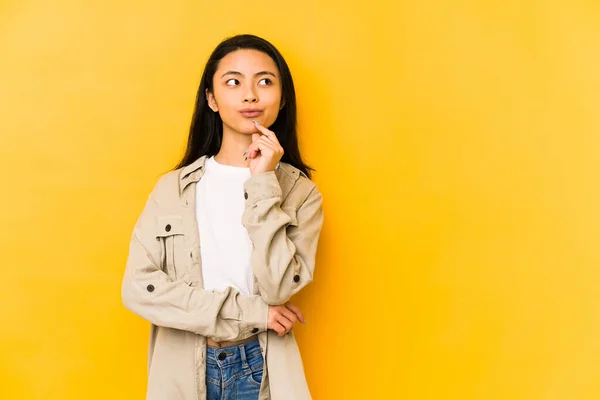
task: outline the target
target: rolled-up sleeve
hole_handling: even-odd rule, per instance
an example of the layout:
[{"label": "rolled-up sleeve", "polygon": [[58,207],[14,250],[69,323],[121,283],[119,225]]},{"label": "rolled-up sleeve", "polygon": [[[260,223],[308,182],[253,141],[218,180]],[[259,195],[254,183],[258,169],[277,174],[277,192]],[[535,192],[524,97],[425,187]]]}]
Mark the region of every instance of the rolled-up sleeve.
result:
[{"label": "rolled-up sleeve", "polygon": [[153,193],[149,197],[144,208],[135,225],[131,238],[124,276],[122,282],[122,301],[126,308],[155,325],[190,331],[219,341],[228,340],[240,340],[267,329],[268,305],[261,296],[243,294],[231,287],[224,292],[214,292],[191,286],[183,280],[173,280],[159,267],[160,247],[155,235],[156,218],[159,207]]},{"label": "rolled-up sleeve", "polygon": [[282,208],[282,191],[274,170],[250,177],[244,184],[246,203],[242,221],[247,230],[253,245],[251,256],[252,269],[257,279],[261,295],[269,305],[283,304],[313,280],[317,247],[323,221],[322,195],[312,181],[310,192],[297,211],[295,222]]}]

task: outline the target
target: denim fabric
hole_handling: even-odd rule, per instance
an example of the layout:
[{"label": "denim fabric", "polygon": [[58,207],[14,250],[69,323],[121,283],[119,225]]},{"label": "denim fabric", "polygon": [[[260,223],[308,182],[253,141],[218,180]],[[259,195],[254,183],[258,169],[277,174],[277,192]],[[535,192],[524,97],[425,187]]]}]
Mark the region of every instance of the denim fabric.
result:
[{"label": "denim fabric", "polygon": [[207,347],[206,383],[207,389],[207,400],[257,400],[259,395],[263,372],[264,362],[258,338],[247,343],[228,347],[219,348]]}]

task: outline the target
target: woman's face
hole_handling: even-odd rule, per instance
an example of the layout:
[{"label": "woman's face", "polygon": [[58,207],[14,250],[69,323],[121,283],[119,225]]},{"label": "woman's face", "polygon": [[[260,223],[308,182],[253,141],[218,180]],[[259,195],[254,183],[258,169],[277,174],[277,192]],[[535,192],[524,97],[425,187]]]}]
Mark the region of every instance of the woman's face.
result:
[{"label": "woman's face", "polygon": [[256,120],[267,128],[274,123],[282,106],[281,101],[282,90],[279,72],[275,63],[267,54],[256,50],[244,49],[232,52],[222,58],[213,79],[213,93],[206,92],[209,106],[212,110],[219,113],[224,125],[224,132],[228,130],[244,134],[250,134],[258,132],[252,120]]}]

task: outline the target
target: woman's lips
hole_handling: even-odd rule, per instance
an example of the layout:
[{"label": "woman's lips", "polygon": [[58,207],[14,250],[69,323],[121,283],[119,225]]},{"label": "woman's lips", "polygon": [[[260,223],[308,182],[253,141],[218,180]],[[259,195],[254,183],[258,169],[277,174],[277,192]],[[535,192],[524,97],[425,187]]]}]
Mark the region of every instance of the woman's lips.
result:
[{"label": "woman's lips", "polygon": [[244,110],[239,112],[245,117],[248,118],[252,118],[256,117],[262,113],[262,111],[258,110]]}]

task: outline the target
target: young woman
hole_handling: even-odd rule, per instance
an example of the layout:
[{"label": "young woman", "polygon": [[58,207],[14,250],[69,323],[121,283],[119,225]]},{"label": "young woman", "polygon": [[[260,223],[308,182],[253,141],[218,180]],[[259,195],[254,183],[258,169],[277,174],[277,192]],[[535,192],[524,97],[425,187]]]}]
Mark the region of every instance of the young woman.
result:
[{"label": "young woman", "polygon": [[185,155],[175,170],[163,175],[156,184],[134,228],[122,288],[122,299],[126,307],[151,323],[147,400],[255,399],[289,400],[310,398],[300,355],[292,331],[295,322],[305,322],[301,311],[288,300],[312,280],[318,240],[323,220],[321,193],[310,179],[310,168],[302,162],[297,141],[295,91],[290,71],[279,51],[266,40],[250,35],[239,35],[221,42],[210,56],[201,79]]}]

